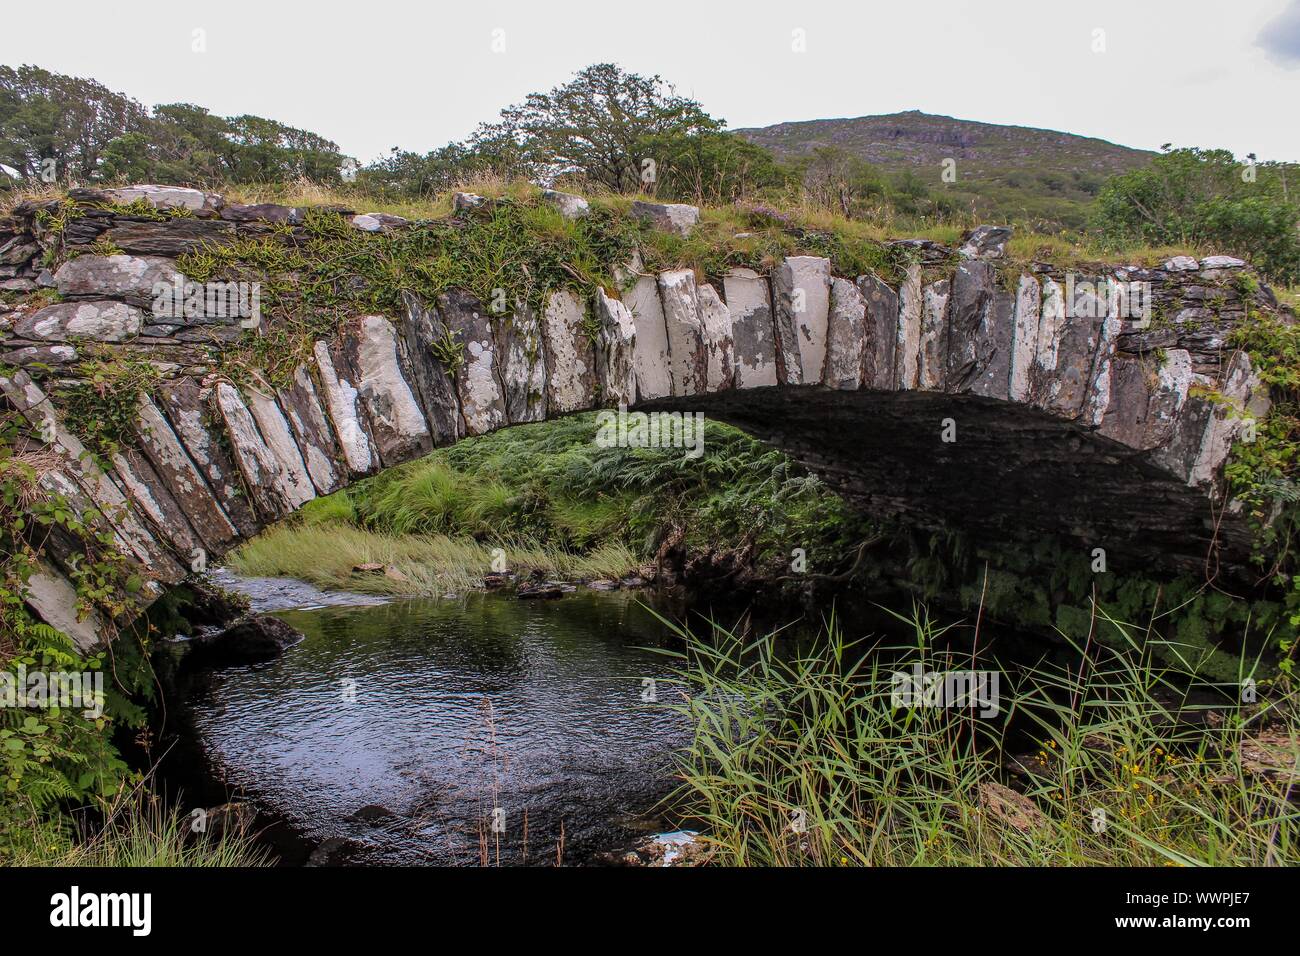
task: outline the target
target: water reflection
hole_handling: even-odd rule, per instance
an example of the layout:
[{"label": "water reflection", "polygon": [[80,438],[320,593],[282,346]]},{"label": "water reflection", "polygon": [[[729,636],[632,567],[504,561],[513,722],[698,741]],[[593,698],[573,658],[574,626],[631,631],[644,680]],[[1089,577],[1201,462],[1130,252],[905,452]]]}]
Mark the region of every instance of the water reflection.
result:
[{"label": "water reflection", "polygon": [[245,789],[318,839],[341,837],[353,842],[358,863],[402,863],[553,862],[562,839],[567,863],[635,840],[635,818],[671,789],[670,756],[687,731],[662,705],[649,702],[647,681],[668,678],[670,663],[646,648],[668,645],[667,631],[632,593],[577,592],[555,601],[525,602],[501,595],[472,594],[455,601],[406,601],[382,605],[281,612],[307,639],[270,666],[226,670],[194,704],[195,726],[225,780]]}]

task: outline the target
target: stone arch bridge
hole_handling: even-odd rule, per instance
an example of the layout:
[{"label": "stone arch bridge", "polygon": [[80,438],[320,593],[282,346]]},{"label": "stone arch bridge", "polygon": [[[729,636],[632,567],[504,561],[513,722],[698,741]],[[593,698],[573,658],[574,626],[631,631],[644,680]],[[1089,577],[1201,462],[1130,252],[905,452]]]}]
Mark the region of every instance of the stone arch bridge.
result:
[{"label": "stone arch bridge", "polygon": [[[120,255],[82,253],[50,273],[42,267],[41,206],[27,203],[0,230],[0,286],[24,294],[52,286],[61,300],[44,306],[32,295],[0,309],[0,392],[26,419],[43,450],[40,486],[100,520],[154,595],[185,577],[198,556],[210,562],[311,499],[470,435],[600,407],[705,412],[771,442],[874,512],[1011,541],[1051,534],[1080,548],[1106,547],[1111,569],[1234,573],[1244,567],[1250,541],[1237,505],[1225,499],[1221,469],[1232,444],[1269,405],[1247,355],[1229,344],[1229,333],[1250,309],[1277,310],[1277,302],[1239,260],[1178,258],[1155,268],[1092,268],[1076,275],[1046,264],[1012,270],[1003,264],[1007,230],[981,226],[959,251],[921,240],[904,242],[913,263],[894,285],[876,276],[834,277],[827,259],[799,255],[782,261],[767,275],[743,268],[705,278],[688,269],[652,274],[630,261],[622,297],[556,292],[540,308],[496,317],[469,294],[452,291],[429,303],[407,295],[400,314],[355,316],[333,340],[320,340],[284,388],[235,382],[215,374],[214,352],[243,332],[236,319],[189,318],[152,309],[156,283],[183,283],[175,257],[198,244],[302,220],[298,208],[230,205],[212,194],[167,187],[136,187],[72,197],[110,199],[120,211],[93,209],[67,227],[62,241],[76,247],[107,238]],[[150,359],[164,374],[155,394],[138,396],[136,438],[100,470],[63,420],[57,392],[89,341]],[[68,573],[76,542],[50,539],[27,599],[36,612],[89,648],[102,630],[94,615],[78,620]],[[693,208],[639,204],[637,210],[671,229],[691,229]],[[121,213],[119,204],[142,198],[158,209],[185,208],[186,216],[162,220]],[[464,358],[449,371],[432,348],[452,331]],[[358,230],[401,229],[404,221],[376,214],[351,217]],[[585,212],[578,197],[548,194],[569,215]],[[1128,291],[1151,307],[1143,317],[1126,308]],[[485,201],[458,195],[458,206]]]}]

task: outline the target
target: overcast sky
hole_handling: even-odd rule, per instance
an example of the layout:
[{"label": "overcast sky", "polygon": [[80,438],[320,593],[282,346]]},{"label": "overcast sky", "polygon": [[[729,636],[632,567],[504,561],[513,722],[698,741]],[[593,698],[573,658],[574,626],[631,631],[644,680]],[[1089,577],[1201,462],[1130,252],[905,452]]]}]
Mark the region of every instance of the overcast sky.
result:
[{"label": "overcast sky", "polygon": [[[461,137],[531,91],[551,89],[589,63],[611,61],[637,73],[658,74],[736,128],[795,120],[887,113],[911,109],[983,121],[1063,130],[1148,149],[1164,144],[1218,146],[1265,159],[1300,160],[1300,0],[980,0],[879,0],[752,2],[611,0],[564,3],[487,0],[423,3],[260,0],[30,3],[7,0],[0,29],[0,64],[32,63],[62,73],[89,76],[150,106],[183,100],[225,115],[253,113],[317,132],[337,142],[344,152],[369,162],[394,146],[424,151]],[[207,49],[196,53],[198,30]]]}]

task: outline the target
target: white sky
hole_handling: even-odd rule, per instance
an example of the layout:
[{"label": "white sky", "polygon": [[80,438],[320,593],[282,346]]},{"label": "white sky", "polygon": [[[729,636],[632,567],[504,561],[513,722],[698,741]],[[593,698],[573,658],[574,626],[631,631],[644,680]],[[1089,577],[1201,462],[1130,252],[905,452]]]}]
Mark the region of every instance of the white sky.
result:
[{"label": "white sky", "polygon": [[[658,74],[736,128],[796,120],[921,110],[975,120],[1063,130],[1148,149],[1165,144],[1225,147],[1265,159],[1300,160],[1300,30],[1274,27],[1271,54],[1257,44],[1266,23],[1300,23],[1300,0],[981,0],[870,0],[719,3],[712,0],[604,0],[600,2],[514,2],[483,0],[426,3],[247,0],[35,3],[7,0],[0,26],[0,64],[32,63],[54,71],[91,77],[148,105],[192,101],[222,115],[253,113],[317,132],[339,143],[344,152],[369,162],[396,145],[422,152],[463,136],[508,104],[563,82],[584,65],[608,60],[639,73]],[[194,30],[206,30],[206,53],[192,51]],[[805,30],[806,53],[791,50],[794,30]],[[1095,30],[1104,30],[1105,52],[1093,52]],[[492,52],[495,30],[503,31],[504,52]]]}]

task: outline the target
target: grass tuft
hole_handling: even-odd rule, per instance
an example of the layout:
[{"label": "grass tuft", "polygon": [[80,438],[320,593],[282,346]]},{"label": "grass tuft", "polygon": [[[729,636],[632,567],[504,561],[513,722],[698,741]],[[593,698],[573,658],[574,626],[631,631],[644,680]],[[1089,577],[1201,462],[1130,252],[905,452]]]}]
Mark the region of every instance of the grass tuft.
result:
[{"label": "grass tuft", "polygon": [[1117,649],[1075,643],[1078,660],[1066,665],[1043,664],[1005,675],[1001,687],[1001,721],[978,720],[971,710],[897,707],[891,698],[891,674],[917,663],[934,672],[971,668],[971,653],[942,651],[944,633],[920,610],[913,615],[914,647],[870,648],[847,641],[832,618],[819,642],[788,655],[773,635],[754,642],[717,626],[706,639],[676,628],[688,645],[679,657],[680,711],[695,728],[693,742],[681,753],[678,810],[704,829],[715,862],[731,865],[897,866],[1104,865],[1124,866],[1295,865],[1300,862],[1300,708],[1289,684],[1272,686],[1256,707],[1240,703],[1240,686],[1192,691],[1191,675],[1159,665],[1128,627],[1129,643]]}]

